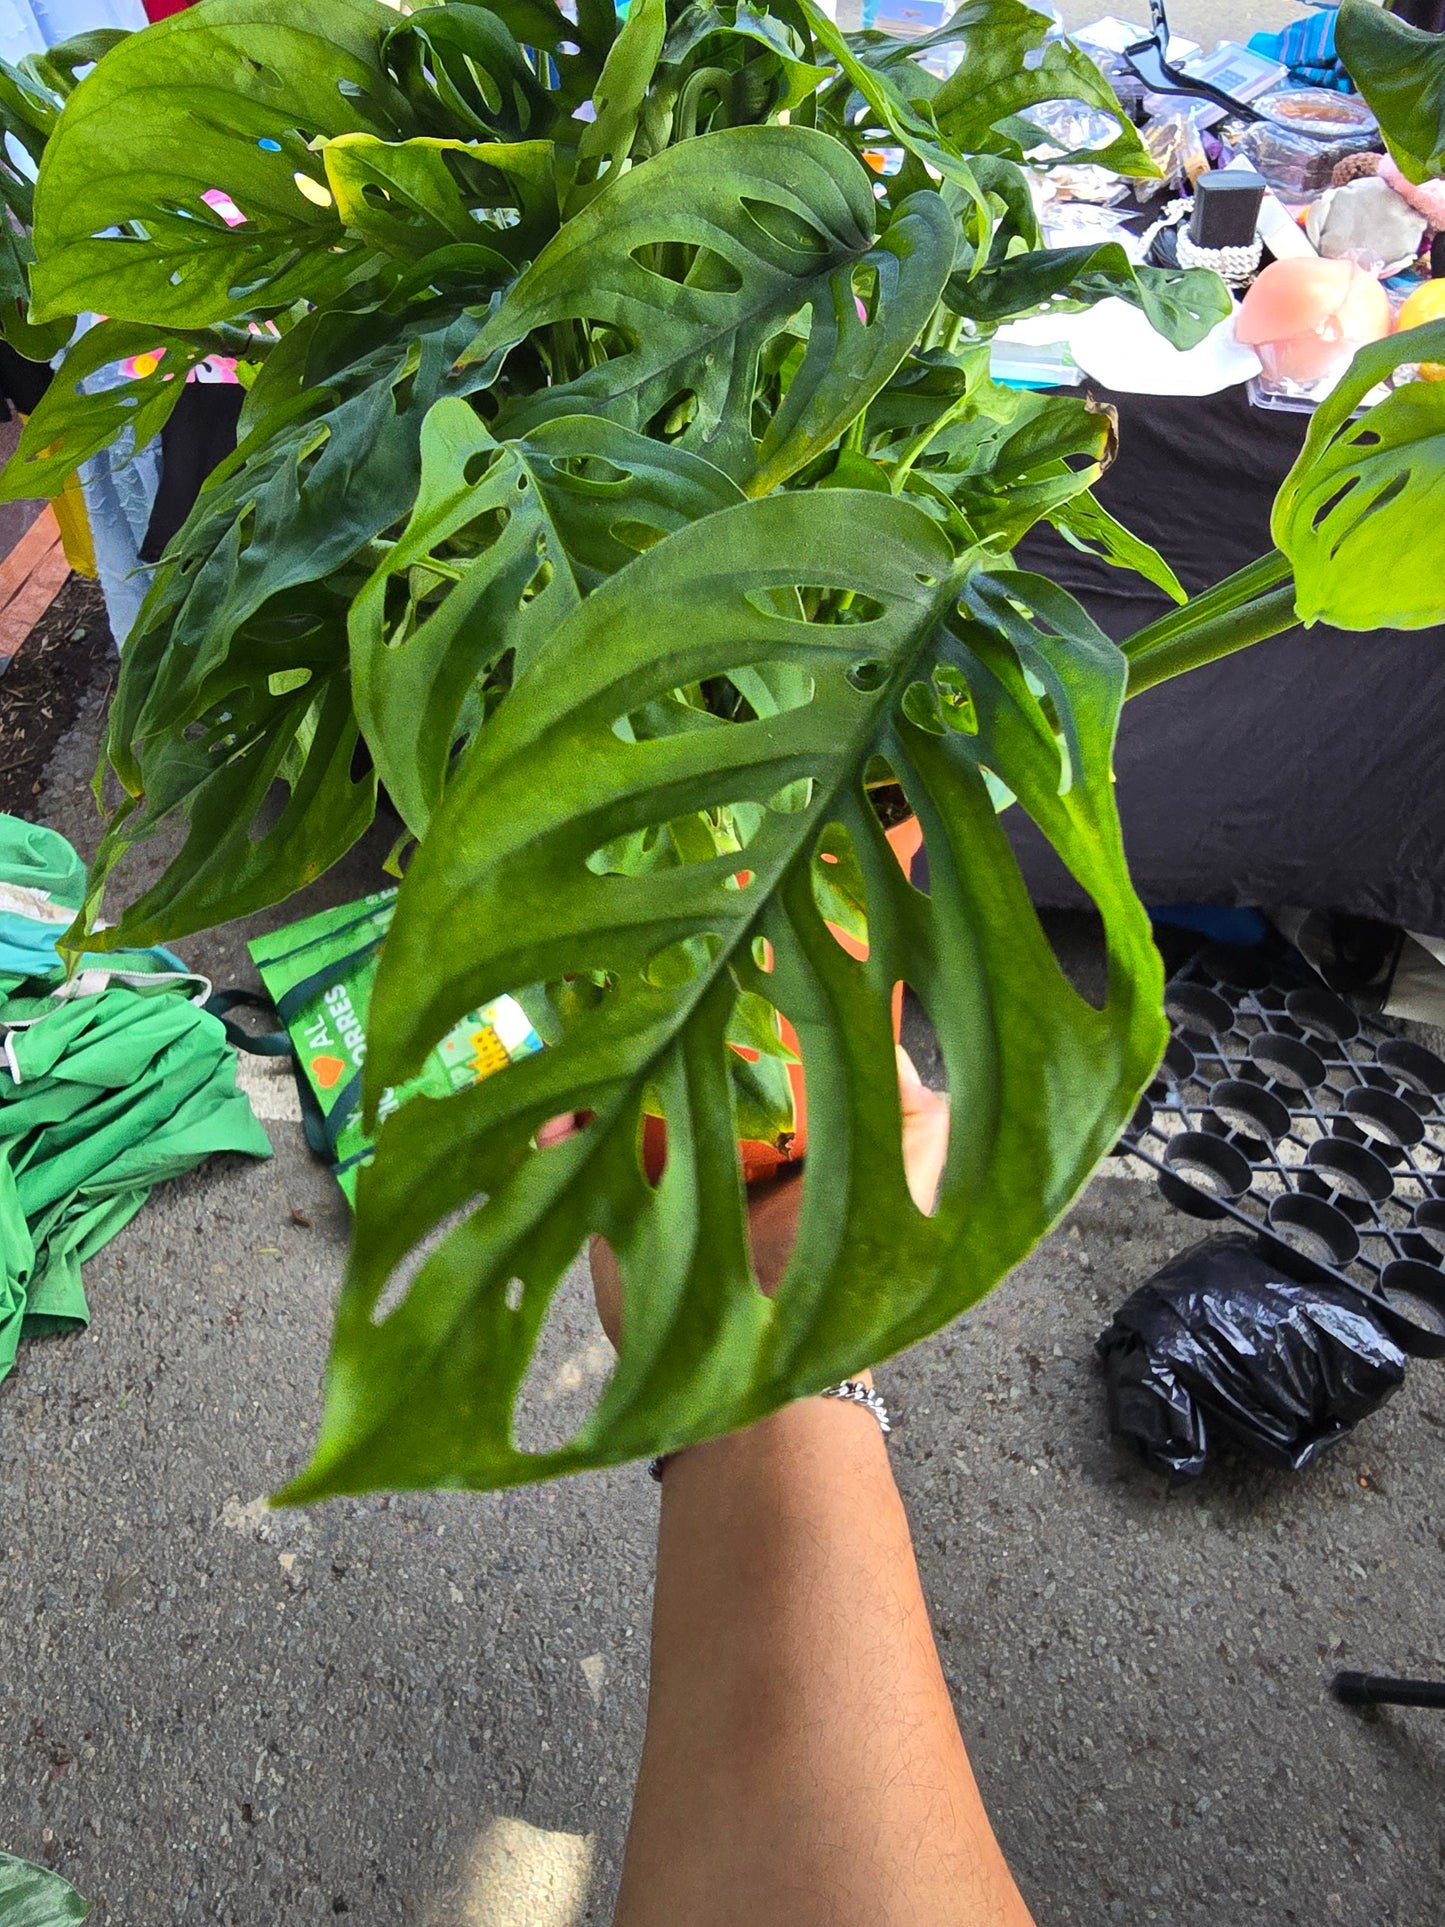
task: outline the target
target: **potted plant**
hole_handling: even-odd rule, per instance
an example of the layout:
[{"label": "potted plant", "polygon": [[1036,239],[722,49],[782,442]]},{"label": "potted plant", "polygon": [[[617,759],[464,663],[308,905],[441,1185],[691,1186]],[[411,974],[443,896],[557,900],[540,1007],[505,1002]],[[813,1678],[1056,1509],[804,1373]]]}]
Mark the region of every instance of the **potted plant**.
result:
[{"label": "potted plant", "polygon": [[[523,996],[552,1046],[461,1095],[396,1111],[362,1180],[316,1458],[289,1496],[418,1484],[492,1486],[670,1448],[748,1420],[933,1330],[992,1288],[1062,1213],[1119,1134],[1164,1045],[1160,964],[1124,864],[1109,764],[1124,695],[1306,618],[1363,626],[1435,618],[1441,537],[1410,480],[1438,462],[1441,390],[1401,389],[1358,430],[1349,413],[1393,359],[1445,358],[1445,325],[1369,351],[1316,423],[1277,511],[1277,552],[1117,649],[1057,587],[1012,565],[1013,544],[1040,517],[1172,587],[1168,567],[1091,499],[1114,423],[1083,399],[1012,392],[989,379],[988,336],[1007,317],[1118,293],[1179,344],[1197,341],[1229,308],[1213,276],[1131,267],[1120,248],[1042,250],[1023,156],[1039,144],[1028,109],[1067,96],[1110,118],[1107,164],[1143,176],[1152,166],[1097,70],[1018,0],[971,0],[929,41],[842,35],[815,6],[636,0],[620,25],[608,0],[446,0],[400,17],[374,0],[212,0],[109,49],[48,130],[35,196],[31,323],[108,316],[72,348],[11,469],[11,492],[37,494],[117,434],[154,435],[194,360],[228,352],[249,384],[240,440],[162,560],[123,660],[106,753],[122,792],[95,868],[86,943],[151,943],[277,902],[327,869],[371,823],[381,784],[405,823],[402,886],[371,1009],[367,1102],[372,1109],[459,1015],[503,991]],[[510,1412],[560,1276],[592,1233],[620,1255],[626,1334],[615,1376],[575,1440],[542,1456],[514,1448]],[[771,1302],[751,1278],[737,1143],[789,1127],[786,1021],[799,1043],[812,1132],[796,1252]],[[1028,903],[998,812],[1029,813],[1098,906],[1109,954],[1108,994],[1097,1009],[1070,988]],[[938,1208],[921,1213],[903,1179],[891,1009],[906,982],[937,1027],[955,1120]],[[1369,96],[1398,151],[1439,169],[1439,83],[1388,79]],[[175,820],[186,836],[160,880],[103,932],[93,926],[106,876],[136,840]],[[912,814],[929,849],[929,893],[914,888],[888,849],[887,827]],[[144,350],[152,370],[94,398],[77,385],[86,372]],[[1409,32],[1348,0],[1341,35]],[[649,1117],[666,1125],[666,1165],[649,1176],[640,1149]],[[585,1127],[539,1149],[538,1129],[565,1111]],[[959,57],[946,78],[919,59],[940,47]]]}]

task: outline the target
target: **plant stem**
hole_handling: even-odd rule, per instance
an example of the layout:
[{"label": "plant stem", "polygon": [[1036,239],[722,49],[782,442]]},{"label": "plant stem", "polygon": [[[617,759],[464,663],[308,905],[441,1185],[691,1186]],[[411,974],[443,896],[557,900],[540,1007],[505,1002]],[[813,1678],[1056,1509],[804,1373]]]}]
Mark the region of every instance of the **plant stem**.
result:
[{"label": "plant stem", "polygon": [[898,460],[892,469],[890,485],[894,494],[900,494],[905,480],[917,459],[937,436],[972,405],[973,397],[966,393],[961,396],[933,422],[927,425],[904,444]]},{"label": "plant stem", "polygon": [[1297,622],[1291,565],[1277,549],[1139,632],[1121,645],[1129,663],[1128,695],[1132,697],[1175,676],[1287,630]]}]

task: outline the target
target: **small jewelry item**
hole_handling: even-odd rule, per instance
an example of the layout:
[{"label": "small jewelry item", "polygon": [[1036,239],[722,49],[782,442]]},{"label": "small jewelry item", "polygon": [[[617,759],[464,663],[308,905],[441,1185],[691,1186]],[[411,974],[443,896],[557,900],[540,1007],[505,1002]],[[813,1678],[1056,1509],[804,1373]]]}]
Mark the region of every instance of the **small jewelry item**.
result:
[{"label": "small jewelry item", "polygon": [[848,1379],[824,1390],[819,1396],[853,1402],[867,1408],[877,1421],[885,1439],[892,1433],[892,1422],[886,1403],[877,1391],[857,1380]]},{"label": "small jewelry item", "polygon": [[[886,1440],[893,1428],[889,1410],[882,1396],[874,1389],[857,1380],[847,1379],[820,1392],[818,1396],[855,1403],[867,1409],[876,1420]],[[660,1481],[673,1453],[651,1459],[648,1466],[649,1475],[655,1480]]]}]

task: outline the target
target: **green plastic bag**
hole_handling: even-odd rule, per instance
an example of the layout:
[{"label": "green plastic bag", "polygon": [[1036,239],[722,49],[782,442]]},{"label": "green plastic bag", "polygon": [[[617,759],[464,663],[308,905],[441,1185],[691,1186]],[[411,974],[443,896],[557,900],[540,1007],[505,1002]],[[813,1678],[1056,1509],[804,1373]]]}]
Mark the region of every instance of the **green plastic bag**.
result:
[{"label": "green plastic bag", "polygon": [[0,1380],[10,1370],[20,1338],[75,1329],[89,1322],[81,1266],[140,1210],[153,1187],[222,1150],[269,1158],[270,1145],[235,1082],[235,1056],[220,1020],[197,1006],[211,987],[166,951],[125,951],[81,959],[77,975],[69,980],[55,948],[83,894],[84,868],[67,842],[54,831],[0,814]]},{"label": "green plastic bag", "polygon": [[[295,1055],[312,1149],[328,1160],[348,1200],[354,1203],[356,1176],[373,1155],[374,1143],[362,1126],[360,1106],[366,1023],[382,943],[391,922],[397,890],[390,888],[345,906],[316,914],[281,931],[251,941],[248,946]],[[435,1047],[418,1077],[383,1092],[379,1108],[382,1119],[415,1095],[444,1096],[468,1087],[543,1045],[517,1000],[504,996],[463,1018]]]}]

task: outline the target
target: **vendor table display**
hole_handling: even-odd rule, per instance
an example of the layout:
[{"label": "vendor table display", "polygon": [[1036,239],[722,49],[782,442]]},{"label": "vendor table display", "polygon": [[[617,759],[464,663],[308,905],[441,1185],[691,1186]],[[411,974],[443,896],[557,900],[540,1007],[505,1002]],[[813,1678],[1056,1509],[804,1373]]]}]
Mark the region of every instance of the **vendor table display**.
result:
[{"label": "vendor table display", "polygon": [[[1253,648],[1245,662],[1226,659],[1142,694],[1123,713],[1116,762],[1118,799],[1132,875],[1144,901],[1301,906],[1374,916],[1430,935],[1445,930],[1445,629],[1353,634],[1322,626],[1291,630]],[[1304,440],[1308,416],[1251,408],[1242,386],[1201,398],[1095,394],[1119,410],[1120,454],[1096,489],[1109,511],[1164,553],[1192,596],[1269,548],[1269,506]],[[1044,570],[1078,596],[1107,633],[1121,639],[1169,606],[1143,578],[1081,553],[1041,524],[1019,549],[1020,562]],[[1087,901],[1027,820],[1014,810],[1006,819],[1034,900],[1048,907]]]}]

